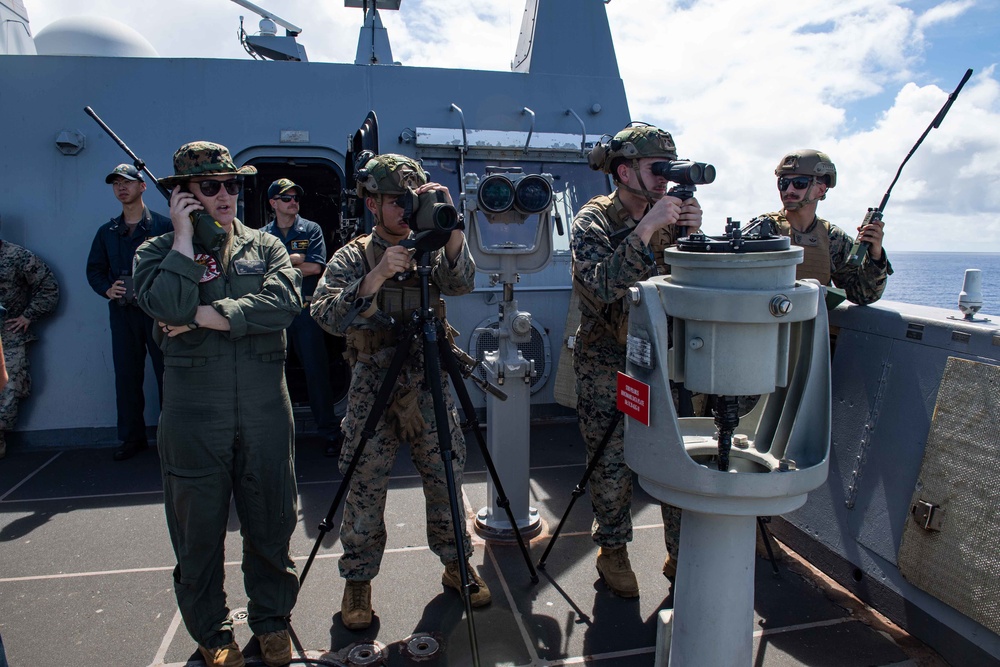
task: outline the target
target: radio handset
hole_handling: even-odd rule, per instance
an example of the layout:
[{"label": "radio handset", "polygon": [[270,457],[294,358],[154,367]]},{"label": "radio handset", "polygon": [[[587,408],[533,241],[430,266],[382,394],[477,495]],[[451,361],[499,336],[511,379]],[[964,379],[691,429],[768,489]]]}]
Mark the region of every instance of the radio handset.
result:
[{"label": "radio handset", "polygon": [[211,216],[204,212],[200,211],[199,212],[191,213],[190,216],[194,231],[194,242],[213,253],[221,250],[225,243],[227,235],[226,230]]},{"label": "radio handset", "polygon": [[[189,214],[194,233],[194,242],[210,252],[218,252],[225,244],[227,232],[212,216],[203,211],[196,211]],[[191,192],[185,183],[180,186],[186,192]]]}]

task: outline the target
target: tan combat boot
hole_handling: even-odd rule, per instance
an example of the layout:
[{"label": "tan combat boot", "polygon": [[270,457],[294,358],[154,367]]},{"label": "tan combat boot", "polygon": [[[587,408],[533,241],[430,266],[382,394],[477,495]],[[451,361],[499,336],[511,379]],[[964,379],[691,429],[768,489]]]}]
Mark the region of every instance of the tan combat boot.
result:
[{"label": "tan combat boot", "polygon": [[[488,605],[491,601],[491,593],[485,582],[474,568],[467,562],[466,568],[470,580],[478,586],[478,591],[474,592],[470,592],[470,597],[471,605],[476,608]],[[462,589],[461,578],[458,561],[448,563],[442,576],[442,584],[456,590],[462,595]]]},{"label": "tan combat boot", "polygon": [[639,596],[639,589],[636,577],[631,567],[626,545],[621,547],[612,549],[601,547],[596,563],[597,569],[605,584],[613,593],[621,597],[631,598]]},{"label": "tan combat boot", "polygon": [[226,645],[211,648],[207,648],[199,645],[198,650],[205,662],[210,667],[244,667],[245,664],[244,657],[237,643],[234,641]]},{"label": "tan combat boot", "polygon": [[262,634],[258,636],[261,653],[264,663],[269,667],[281,667],[289,664],[292,658],[292,649],[290,636],[287,629]]},{"label": "tan combat boot", "polygon": [[662,571],[665,577],[671,580],[675,579],[677,571],[677,558],[670,556],[672,555],[668,552],[665,558]]},{"label": "tan combat boot", "polygon": [[343,626],[351,630],[362,630],[368,628],[372,622],[373,610],[371,600],[371,581],[352,581],[348,580],[345,584],[341,610]]}]

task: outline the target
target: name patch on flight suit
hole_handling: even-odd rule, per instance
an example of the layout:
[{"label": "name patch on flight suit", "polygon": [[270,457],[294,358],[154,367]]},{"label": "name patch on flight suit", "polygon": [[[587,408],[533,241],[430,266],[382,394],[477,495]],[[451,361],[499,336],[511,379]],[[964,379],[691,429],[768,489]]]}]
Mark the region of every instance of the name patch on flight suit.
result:
[{"label": "name patch on flight suit", "polygon": [[240,259],[233,262],[234,269],[237,275],[264,275],[266,268],[266,262],[262,259]]},{"label": "name patch on flight suit", "polygon": [[309,246],[309,239],[292,240],[290,244],[292,250],[308,250]]}]

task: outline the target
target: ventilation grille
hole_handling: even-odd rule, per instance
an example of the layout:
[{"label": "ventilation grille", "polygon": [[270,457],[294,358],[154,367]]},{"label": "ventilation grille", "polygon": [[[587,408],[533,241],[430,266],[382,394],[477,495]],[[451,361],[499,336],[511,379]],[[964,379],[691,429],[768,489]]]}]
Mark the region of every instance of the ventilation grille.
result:
[{"label": "ventilation grille", "polygon": [[[532,320],[531,341],[516,346],[526,360],[534,360],[535,376],[530,380],[532,395],[542,388],[548,379],[551,360],[551,353],[548,337],[536,322]],[[483,362],[487,352],[495,352],[499,347],[499,339],[495,333],[499,328],[498,318],[494,317],[482,322],[476,329],[470,337],[470,348],[467,352],[479,362]],[[487,380],[487,374],[481,363],[475,370],[476,375],[483,380]]]}]

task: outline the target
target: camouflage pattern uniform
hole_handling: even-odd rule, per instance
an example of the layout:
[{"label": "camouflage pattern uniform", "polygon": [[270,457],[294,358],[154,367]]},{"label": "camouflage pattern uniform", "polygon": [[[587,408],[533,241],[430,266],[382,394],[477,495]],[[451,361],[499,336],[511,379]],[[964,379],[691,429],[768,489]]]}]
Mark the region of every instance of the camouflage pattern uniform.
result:
[{"label": "camouflage pattern uniform", "polygon": [[[23,247],[4,241],[0,241],[0,303],[6,311],[5,320],[0,328],[5,362],[9,377],[8,383],[0,394],[0,438],[16,424],[20,399],[27,397],[31,389],[31,379],[28,371],[29,365],[26,350],[27,343],[37,340],[35,321],[55,310],[59,299],[59,286],[50,268],[34,254]],[[21,316],[28,318],[32,323],[26,332],[7,331],[6,326],[11,320]]]},{"label": "camouflage pattern uniform", "polygon": [[[412,460],[422,478],[426,502],[427,537],[430,548],[445,564],[458,560],[446,483],[435,423],[432,395],[425,381],[422,336],[417,336],[408,343],[410,349],[385,410],[354,471],[346,499],[340,535],[345,554],[339,560],[340,576],[351,581],[371,581],[378,573],[387,538],[384,511],[391,469],[401,441],[409,440]],[[314,293],[311,314],[326,331],[339,336],[343,320],[359,297],[358,290],[369,270],[363,247],[366,240],[373,244],[379,258],[390,244],[375,233],[342,246],[332,257]],[[387,336],[381,349],[358,357],[354,362],[348,404],[342,426],[345,438],[339,462],[340,471],[345,473],[360,441],[361,433],[397,347]],[[466,243],[454,266],[450,266],[442,249],[432,253],[430,282],[447,295],[468,294],[474,287],[475,266]],[[467,449],[445,370],[441,368],[441,388],[450,420],[455,484],[460,492]],[[348,337],[367,324],[360,315],[347,330]],[[471,540],[463,525],[465,556],[472,555]]]},{"label": "camouflage pattern uniform", "polygon": [[[754,219],[768,218],[776,225],[781,234],[790,237],[793,245],[804,247],[816,241],[810,239],[824,229],[828,229],[830,260],[829,276],[834,286],[845,290],[848,300],[856,304],[867,305],[880,299],[884,291],[887,278],[893,271],[883,247],[881,260],[875,261],[868,254],[860,266],[851,266],[847,263],[855,240],[840,228],[823,219],[816,217],[808,229],[802,232],[792,229],[783,212],[771,212]],[[800,278],[813,276],[796,275]]]},{"label": "camouflage pattern uniform", "polygon": [[[581,290],[581,324],[577,332],[574,360],[577,383],[579,425],[587,450],[588,461],[592,459],[607,429],[617,412],[616,397],[617,372],[626,370],[625,345],[615,320],[627,322],[628,307],[627,290],[637,282],[668,271],[662,260],[662,249],[676,242],[675,228],[657,233],[648,248],[633,230],[616,245],[612,235],[625,228],[632,229],[637,225],[620,206],[617,191],[609,197],[596,197],[582,207],[573,222],[570,248],[573,256],[574,289]],[[632,495],[632,473],[625,463],[623,438],[624,424],[619,423],[588,483],[595,518],[592,530],[593,539],[600,546],[614,549],[632,541],[631,501]],[[662,509],[668,553],[676,559],[680,522],[680,509],[664,504]],[[604,312],[596,313],[586,302],[606,304]]]}]

